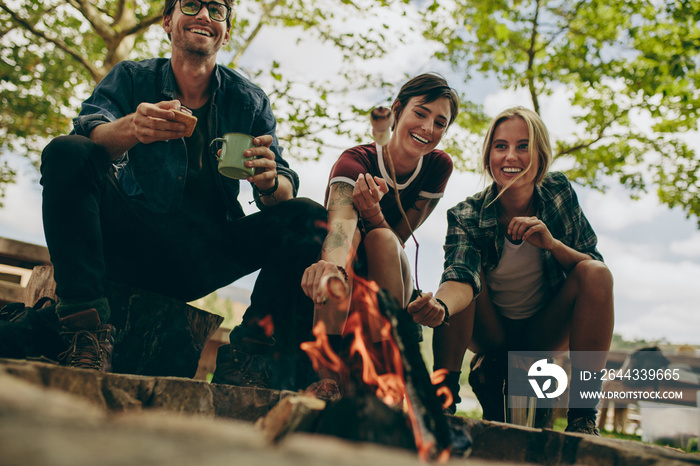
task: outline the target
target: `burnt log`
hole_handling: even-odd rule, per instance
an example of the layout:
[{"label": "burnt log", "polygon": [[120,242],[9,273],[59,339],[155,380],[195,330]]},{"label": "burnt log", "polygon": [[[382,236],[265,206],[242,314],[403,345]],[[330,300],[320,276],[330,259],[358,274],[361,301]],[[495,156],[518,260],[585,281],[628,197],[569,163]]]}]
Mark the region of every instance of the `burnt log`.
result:
[{"label": "burnt log", "polygon": [[319,416],[316,424],[313,428],[313,432],[339,437],[347,440],[369,442],[416,451],[414,437],[405,414],[398,408],[389,406],[373,395],[365,394],[366,395],[345,398],[329,403]]},{"label": "burnt log", "polygon": [[33,306],[37,301],[43,297],[47,297],[56,300],[56,284],[53,278],[53,266],[49,265],[40,265],[34,267],[24,290],[24,304],[27,306]]},{"label": "burnt log", "polygon": [[[449,423],[422,357],[417,333],[411,317],[385,291],[367,286],[358,290],[358,283],[352,295],[355,299],[345,326],[345,334],[330,343],[322,327],[316,344],[308,345],[307,352],[315,358],[325,362],[317,364],[316,369],[329,367],[336,372],[342,398],[328,402],[321,412],[295,409],[289,404],[272,409],[275,415],[263,423],[270,426],[268,436],[276,441],[291,430],[303,431],[335,436],[348,440],[369,442],[407,449],[418,453],[420,458],[427,461],[445,461],[450,455],[463,456],[469,455],[472,440],[465,424]],[[373,344],[373,326],[382,325],[381,334],[384,340]],[[334,357],[324,356],[324,351],[331,351]]]},{"label": "burnt log", "polygon": [[443,410],[442,404],[439,399],[422,356],[418,339],[413,328],[413,320],[405,309],[400,308],[394,298],[384,290],[379,290],[377,297],[379,308],[382,313],[391,323],[391,332],[400,352],[403,366],[406,395],[414,414],[417,427],[422,438],[423,447],[429,449],[425,453],[428,459],[437,459],[445,450],[467,455],[470,450],[472,441],[468,431],[451,427]]},{"label": "burnt log", "polygon": [[297,431],[302,432],[314,432],[316,423],[320,415],[326,407],[326,402],[320,399],[314,397],[294,395],[285,397],[276,404],[265,416],[260,418],[256,424],[257,428],[262,430],[265,435],[269,440],[274,442],[278,441],[288,433]]}]

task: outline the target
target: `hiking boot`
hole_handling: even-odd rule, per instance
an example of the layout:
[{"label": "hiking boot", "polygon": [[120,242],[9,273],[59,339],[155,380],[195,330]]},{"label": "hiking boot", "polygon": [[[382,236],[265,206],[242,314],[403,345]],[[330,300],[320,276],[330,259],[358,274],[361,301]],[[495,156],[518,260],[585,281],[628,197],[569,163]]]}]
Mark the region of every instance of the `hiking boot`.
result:
[{"label": "hiking boot", "polygon": [[[461,371],[451,371],[446,374],[444,379],[441,382],[434,385],[435,390],[438,391],[440,388],[445,387],[449,390],[452,396],[452,403],[447,407],[443,407],[443,414],[455,415],[457,410],[457,405],[462,401],[459,394],[460,390],[460,383]],[[444,400],[444,394],[439,397],[442,404]]]},{"label": "hiking boot", "polygon": [[600,432],[597,426],[596,420],[596,416],[582,416],[569,421],[567,426],[564,432],[578,433],[587,434],[596,436],[600,436]]},{"label": "hiking boot", "polygon": [[95,308],[60,318],[62,329],[61,335],[70,343],[68,349],[59,355],[59,359],[64,365],[71,367],[96,370],[103,372],[111,372],[114,340],[113,335],[113,326],[106,324],[102,324]]},{"label": "hiking boot", "polygon": [[233,348],[231,345],[223,345],[218,348],[215,371],[213,376],[212,383],[223,384],[246,387],[270,388],[272,377],[272,369],[264,356],[257,354],[250,354],[238,349]]},{"label": "hiking boot", "polygon": [[486,354],[481,353],[474,355],[470,363],[470,372],[468,378],[469,383],[482,408],[482,418],[485,420],[505,422],[505,415],[504,384],[506,379],[507,367],[507,355],[502,353]]}]

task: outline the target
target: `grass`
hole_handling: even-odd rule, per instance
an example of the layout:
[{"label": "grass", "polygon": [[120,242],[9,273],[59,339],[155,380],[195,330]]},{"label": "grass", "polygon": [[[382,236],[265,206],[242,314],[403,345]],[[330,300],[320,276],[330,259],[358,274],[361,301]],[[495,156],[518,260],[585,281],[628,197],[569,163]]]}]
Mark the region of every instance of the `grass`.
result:
[{"label": "grass", "polygon": [[[650,444],[649,442],[643,442],[640,435],[603,430],[601,432],[601,437],[606,438],[610,438],[623,440],[636,441],[641,443]],[[691,440],[685,448],[680,448],[676,445],[666,442],[658,441],[652,444],[669,447],[688,453],[698,453],[698,444],[696,438],[695,441]],[[566,427],[568,421],[564,418],[559,418],[554,421],[553,430],[563,432]]]},{"label": "grass", "polygon": [[[642,443],[651,444],[647,442],[643,442],[640,435],[602,430],[601,433],[601,437],[614,439],[634,441]],[[686,453],[692,453],[700,456],[700,452],[698,450],[698,443],[697,439],[691,439],[686,447],[687,448],[681,448],[668,442],[656,442],[654,445],[670,447]],[[458,416],[465,417],[471,419],[482,419],[482,411],[479,409],[475,409],[470,411],[459,411],[455,414]],[[564,432],[567,425],[567,421],[566,418],[558,418],[554,421],[553,430],[561,432]]]}]

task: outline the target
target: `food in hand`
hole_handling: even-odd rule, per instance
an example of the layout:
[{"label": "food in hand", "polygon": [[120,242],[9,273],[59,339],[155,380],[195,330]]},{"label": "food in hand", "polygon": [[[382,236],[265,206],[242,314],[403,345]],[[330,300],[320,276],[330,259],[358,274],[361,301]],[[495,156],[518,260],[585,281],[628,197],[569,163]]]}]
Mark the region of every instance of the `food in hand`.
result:
[{"label": "food in hand", "polygon": [[186,125],[186,137],[190,137],[194,130],[197,122],[197,118],[191,114],[191,111],[185,107],[181,107],[180,110],[172,110],[175,115],[175,120]]}]

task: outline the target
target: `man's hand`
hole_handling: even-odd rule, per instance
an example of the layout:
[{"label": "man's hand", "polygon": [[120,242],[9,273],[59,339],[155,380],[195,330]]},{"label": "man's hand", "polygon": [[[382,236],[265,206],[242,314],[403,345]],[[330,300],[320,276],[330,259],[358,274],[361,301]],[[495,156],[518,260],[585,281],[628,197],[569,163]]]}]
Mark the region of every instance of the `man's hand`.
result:
[{"label": "man's hand", "polygon": [[432,293],[424,293],[424,294],[408,304],[407,310],[412,317],[414,321],[420,324],[428,326],[433,328],[438,326],[444,321],[445,315],[445,308],[434,298]]},{"label": "man's hand", "polygon": [[143,102],[137,107],[136,111],[132,116],[132,130],[138,141],[144,144],[149,144],[158,141],[163,141],[182,138],[187,136],[187,129],[186,125],[175,120],[175,115],[173,111],[178,111],[181,107],[181,103],[177,100],[171,101],[163,101],[155,104]]},{"label": "man's hand", "polygon": [[255,137],[253,143],[256,147],[249,149],[244,152],[244,156],[250,159],[245,161],[245,165],[255,169],[254,175],[246,180],[255,184],[260,190],[268,190],[273,188],[277,174],[275,155],[270,149],[273,139],[272,135],[262,135],[264,136]]}]

